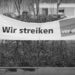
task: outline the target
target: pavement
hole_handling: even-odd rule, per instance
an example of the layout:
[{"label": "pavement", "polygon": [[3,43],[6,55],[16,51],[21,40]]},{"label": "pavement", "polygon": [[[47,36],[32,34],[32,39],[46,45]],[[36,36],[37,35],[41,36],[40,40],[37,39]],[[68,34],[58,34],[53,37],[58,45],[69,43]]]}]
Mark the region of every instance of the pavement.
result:
[{"label": "pavement", "polygon": [[75,68],[73,67],[69,68],[71,67],[40,67],[38,68],[34,71],[30,72],[32,71],[26,71],[19,69],[18,68],[17,72],[7,72],[4,70],[0,70],[0,75],[75,75]]}]

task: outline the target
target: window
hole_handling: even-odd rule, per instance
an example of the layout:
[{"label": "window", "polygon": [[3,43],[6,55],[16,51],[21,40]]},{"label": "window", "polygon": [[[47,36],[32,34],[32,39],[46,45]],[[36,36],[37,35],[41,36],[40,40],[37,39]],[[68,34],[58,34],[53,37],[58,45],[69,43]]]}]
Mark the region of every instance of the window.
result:
[{"label": "window", "polygon": [[48,15],[48,8],[43,8],[42,11],[43,15]]}]

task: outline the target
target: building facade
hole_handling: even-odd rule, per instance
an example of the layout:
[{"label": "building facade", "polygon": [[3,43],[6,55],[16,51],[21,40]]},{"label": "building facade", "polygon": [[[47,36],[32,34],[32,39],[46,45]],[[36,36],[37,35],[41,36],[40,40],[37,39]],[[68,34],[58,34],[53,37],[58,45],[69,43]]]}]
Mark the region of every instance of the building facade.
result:
[{"label": "building facade", "polygon": [[[49,15],[53,15],[57,14],[57,3],[40,3],[39,6],[39,14]],[[59,7],[59,14],[64,15],[68,17],[70,17],[75,16],[75,3],[62,3]],[[34,4],[35,12],[36,14],[36,4]]]}]

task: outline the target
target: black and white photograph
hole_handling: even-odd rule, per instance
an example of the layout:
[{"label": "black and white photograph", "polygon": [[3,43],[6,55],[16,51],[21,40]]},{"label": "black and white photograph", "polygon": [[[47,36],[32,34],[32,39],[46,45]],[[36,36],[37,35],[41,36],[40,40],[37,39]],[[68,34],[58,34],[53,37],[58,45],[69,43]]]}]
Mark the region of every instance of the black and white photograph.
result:
[{"label": "black and white photograph", "polygon": [[75,75],[75,0],[0,0],[0,75]]}]

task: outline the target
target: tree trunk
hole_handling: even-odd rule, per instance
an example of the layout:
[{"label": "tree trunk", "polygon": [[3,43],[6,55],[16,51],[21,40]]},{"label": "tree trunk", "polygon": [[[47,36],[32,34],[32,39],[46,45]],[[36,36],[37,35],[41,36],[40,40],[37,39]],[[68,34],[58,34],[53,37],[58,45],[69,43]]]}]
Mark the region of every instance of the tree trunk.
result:
[{"label": "tree trunk", "polygon": [[18,15],[20,15],[20,12],[22,0],[17,0],[19,1],[15,0],[16,10],[17,8]]},{"label": "tree trunk", "polygon": [[60,5],[62,0],[58,0],[57,3],[57,15],[58,17],[59,7]]},{"label": "tree trunk", "polygon": [[39,4],[40,0],[37,0],[36,5],[36,7],[37,17],[38,19],[39,11]]}]

